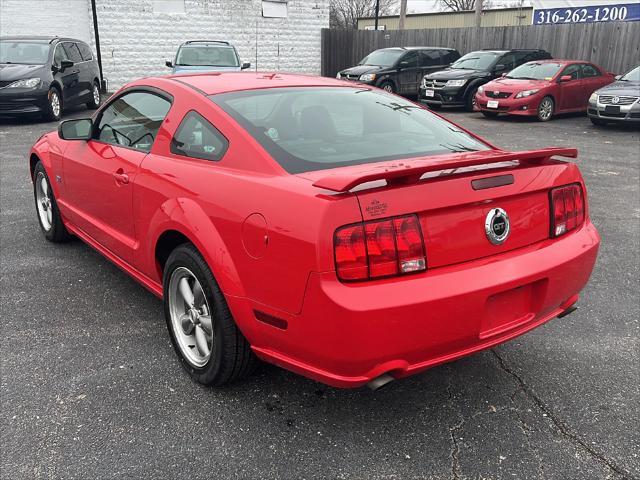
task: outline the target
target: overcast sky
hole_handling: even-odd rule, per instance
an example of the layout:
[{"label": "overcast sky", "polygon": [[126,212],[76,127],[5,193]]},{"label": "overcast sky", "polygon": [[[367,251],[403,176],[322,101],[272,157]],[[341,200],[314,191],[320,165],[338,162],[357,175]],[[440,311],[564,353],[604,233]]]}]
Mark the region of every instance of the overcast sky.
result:
[{"label": "overcast sky", "polygon": [[[438,0],[407,0],[407,8],[408,12],[413,13],[440,11],[442,10],[442,6]],[[518,0],[495,0],[492,2],[498,6],[517,6],[521,2]],[[530,0],[524,0],[524,6],[530,6]]]}]

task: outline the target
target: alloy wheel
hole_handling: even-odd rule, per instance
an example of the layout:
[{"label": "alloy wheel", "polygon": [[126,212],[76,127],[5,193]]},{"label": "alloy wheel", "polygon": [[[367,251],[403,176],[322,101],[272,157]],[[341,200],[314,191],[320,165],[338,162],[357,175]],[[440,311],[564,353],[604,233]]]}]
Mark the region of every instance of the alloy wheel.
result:
[{"label": "alloy wheel", "polygon": [[168,298],[171,323],[176,341],[183,356],[193,367],[200,368],[207,364],[212,354],[214,337],[212,322],[212,313],[201,285],[199,281],[191,271],[184,267],[178,267],[171,274],[168,289]]},{"label": "alloy wheel", "polygon": [[47,232],[51,231],[53,219],[52,204],[49,191],[49,186],[46,178],[42,172],[38,173],[35,181],[36,197],[36,203],[41,224],[44,230]]},{"label": "alloy wheel", "polygon": [[60,116],[61,111],[61,107],[60,100],[58,93],[54,90],[55,91],[51,91],[50,96],[50,100],[49,98],[52,113],[56,118]]},{"label": "alloy wheel", "polygon": [[553,103],[551,99],[545,97],[540,104],[539,109],[539,118],[543,121],[549,120],[553,113]]},{"label": "alloy wheel", "polygon": [[93,90],[93,97],[94,103],[95,105],[99,105],[101,100],[100,95],[99,87],[95,84],[94,83]]},{"label": "alloy wheel", "polygon": [[382,89],[390,93],[393,93],[393,88],[391,84],[385,84]]}]

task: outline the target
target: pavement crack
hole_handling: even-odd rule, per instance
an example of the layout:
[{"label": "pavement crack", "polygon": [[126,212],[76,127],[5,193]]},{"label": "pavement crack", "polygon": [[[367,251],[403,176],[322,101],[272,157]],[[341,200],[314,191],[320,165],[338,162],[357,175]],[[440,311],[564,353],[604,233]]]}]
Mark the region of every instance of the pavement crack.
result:
[{"label": "pavement crack", "polygon": [[450,454],[451,462],[451,478],[454,480],[458,480],[461,478],[460,473],[459,460],[458,456],[460,451],[457,436],[458,432],[463,426],[465,422],[464,416],[458,411],[460,410],[454,408],[454,397],[451,387],[451,376],[449,373],[447,384],[447,390],[449,405],[455,410],[459,417],[459,421],[456,425],[449,427],[449,431],[451,443],[451,450]]},{"label": "pavement crack", "polygon": [[[550,408],[522,378],[513,369],[508,366],[503,358],[493,348],[491,351],[495,357],[500,368],[515,379],[519,385],[521,391],[535,403],[539,410],[546,414],[561,435],[570,441],[576,446],[584,450],[595,459],[617,474],[629,479],[634,478],[628,471],[603,455],[585,442],[576,433],[572,432],[568,426],[552,412]],[[512,402],[514,397],[512,394]]]}]

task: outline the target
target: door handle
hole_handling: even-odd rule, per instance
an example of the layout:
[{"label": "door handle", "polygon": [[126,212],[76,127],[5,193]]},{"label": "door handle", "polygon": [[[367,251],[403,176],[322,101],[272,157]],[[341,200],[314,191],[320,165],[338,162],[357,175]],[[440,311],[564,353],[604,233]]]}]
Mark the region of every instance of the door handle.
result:
[{"label": "door handle", "polygon": [[113,175],[117,183],[124,184],[128,184],[129,182],[129,176],[121,169],[120,169],[113,173]]}]

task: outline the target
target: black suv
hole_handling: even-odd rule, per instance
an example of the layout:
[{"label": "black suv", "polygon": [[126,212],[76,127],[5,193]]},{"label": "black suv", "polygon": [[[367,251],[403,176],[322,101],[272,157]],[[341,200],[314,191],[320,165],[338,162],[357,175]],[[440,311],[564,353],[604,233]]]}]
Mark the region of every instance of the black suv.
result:
[{"label": "black suv", "polygon": [[88,108],[95,109],[100,105],[100,75],[98,65],[90,47],[84,42],[70,38],[48,37],[19,37],[0,37],[0,116],[14,116],[24,114],[38,114],[49,120],[58,120],[66,107],[85,103]]},{"label": "black suv", "polygon": [[356,66],[338,72],[336,78],[359,82],[380,87],[389,92],[416,96],[420,82],[425,74],[445,68],[460,57],[459,53],[453,49],[434,47],[392,47],[373,51]]},{"label": "black suv", "polygon": [[419,99],[431,107],[449,106],[464,107],[469,111],[473,111],[475,107],[475,95],[478,87],[508,72],[514,68],[530,61],[553,58],[550,54],[544,50],[523,49],[509,50],[498,50],[488,49],[469,53],[460,58],[448,68],[424,76],[419,91]]}]

